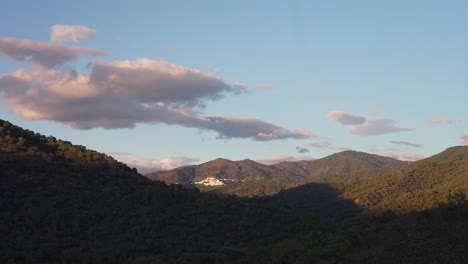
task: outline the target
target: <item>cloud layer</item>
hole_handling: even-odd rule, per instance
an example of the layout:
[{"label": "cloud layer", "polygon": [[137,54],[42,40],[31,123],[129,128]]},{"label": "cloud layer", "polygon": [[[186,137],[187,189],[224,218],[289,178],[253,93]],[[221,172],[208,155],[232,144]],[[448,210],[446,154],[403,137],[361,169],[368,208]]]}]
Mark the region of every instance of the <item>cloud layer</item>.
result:
[{"label": "cloud layer", "polygon": [[451,124],[460,123],[464,120],[459,119],[443,118],[431,118],[427,120],[428,125],[429,124]]},{"label": "cloud layer", "polygon": [[134,167],[138,169],[139,173],[143,173],[142,174],[151,172],[165,170],[169,170],[183,166],[190,165],[194,163],[199,161],[201,159],[194,157],[184,157],[186,156],[171,157],[163,159],[153,159],[135,156],[127,153],[109,153],[109,155],[113,156],[115,159],[128,165],[131,167]]},{"label": "cloud layer", "polygon": [[58,44],[67,41],[77,42],[85,40],[95,36],[96,34],[96,30],[87,27],[82,25],[75,25],[71,26],[67,25],[55,25],[51,27],[51,41]]},{"label": "cloud layer", "polygon": [[350,133],[361,136],[374,136],[392,133],[415,130],[413,128],[403,127],[397,126],[397,121],[390,119],[366,119],[365,117],[351,113],[341,112],[336,112],[335,111],[327,113],[327,117],[332,120],[337,122],[343,125],[351,126]]},{"label": "cloud layer", "polygon": [[276,156],[271,156],[261,160],[257,160],[257,162],[267,165],[270,165],[285,161],[288,162],[304,160],[312,160],[313,158],[309,156],[297,156],[299,157],[284,155],[274,155]]},{"label": "cloud layer", "polygon": [[419,144],[409,143],[411,142],[399,141],[389,141],[389,143],[403,145],[419,148],[420,147],[421,147],[423,146]]},{"label": "cloud layer", "polygon": [[100,127],[108,129],[117,128],[133,128],[139,123],[161,123],[214,131],[218,133],[218,138],[248,138],[259,141],[265,141],[291,138],[300,139],[316,137],[310,131],[303,129],[290,130],[274,124],[251,117],[229,117],[203,116],[202,112],[207,102],[219,100],[228,95],[239,95],[248,88],[240,83],[230,84],[219,77],[165,61],[145,58],[140,59],[109,62],[102,60],[96,60],[89,64],[89,72],[81,73],[62,66],[82,55],[98,56],[107,54],[99,50],[9,38],[0,38],[0,52],[10,59],[29,63],[29,67],[10,73],[0,75],[0,92],[15,113],[27,119],[38,119],[58,121],[78,129],[90,129]]}]

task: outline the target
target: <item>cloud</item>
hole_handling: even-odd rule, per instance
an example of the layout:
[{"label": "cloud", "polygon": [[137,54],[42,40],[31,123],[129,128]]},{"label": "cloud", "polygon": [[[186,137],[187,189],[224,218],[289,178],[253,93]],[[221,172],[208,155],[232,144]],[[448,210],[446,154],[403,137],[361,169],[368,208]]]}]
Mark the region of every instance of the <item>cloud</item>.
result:
[{"label": "cloud", "polygon": [[429,124],[451,124],[460,123],[464,120],[459,119],[441,118],[431,118],[427,120],[428,125]]},{"label": "cloud", "polygon": [[333,145],[328,141],[322,141],[318,142],[314,142],[306,144],[306,146],[314,148],[325,149],[325,148],[329,148]]},{"label": "cloud", "polygon": [[404,155],[401,157],[403,160],[412,161],[417,161],[425,158],[426,157],[418,154],[407,154],[409,155]]},{"label": "cloud", "polygon": [[284,155],[274,155],[276,156],[271,156],[261,160],[257,160],[257,162],[267,165],[270,165],[282,162],[290,162],[304,160],[312,160],[313,158],[309,156],[297,156],[299,157]]},{"label": "cloud", "polygon": [[8,58],[15,61],[25,62],[37,64],[47,68],[51,68],[62,65],[77,58],[78,57],[83,55],[96,56],[106,55],[108,53],[95,49],[78,47],[74,46],[66,46],[55,44],[39,42],[23,39],[19,39],[7,37],[0,37],[0,53],[4,54]]},{"label": "cloud", "polygon": [[389,141],[389,143],[403,145],[414,147],[417,147],[418,148],[423,146],[419,144],[409,143],[411,142],[399,141]]},{"label": "cloud", "polygon": [[351,127],[350,132],[353,134],[361,136],[373,136],[386,134],[413,130],[413,128],[402,127],[396,126],[397,122],[391,119],[375,119],[373,120],[367,120],[364,124]]},{"label": "cloud", "polygon": [[171,157],[163,159],[153,159],[135,156],[128,153],[117,153],[107,153],[112,156],[117,160],[137,169],[142,174],[156,171],[165,170],[170,170],[179,167],[189,165],[200,160],[199,158],[193,157],[177,156],[179,157]]},{"label": "cloud", "polygon": [[258,90],[267,90],[265,91],[271,90],[277,87],[275,86],[277,85],[271,84],[258,84],[254,87]]},{"label": "cloud", "polygon": [[328,118],[339,123],[343,125],[358,125],[363,124],[366,120],[366,118],[362,117],[362,116],[350,113],[333,111],[327,113],[327,118]]},{"label": "cloud", "polygon": [[335,112],[328,112],[327,115],[328,118],[339,123],[343,125],[347,125],[351,126],[350,133],[361,136],[373,136],[385,134],[406,131],[410,131],[414,128],[401,127],[397,126],[397,121],[390,119],[366,119],[365,117],[351,113],[341,112]]},{"label": "cloud", "polygon": [[461,140],[460,143],[460,144],[464,145],[468,145],[468,135],[463,135],[465,136],[456,137]]},{"label": "cloud", "polygon": [[310,151],[309,149],[300,147],[301,146],[296,146],[296,151],[299,153],[309,153]]},{"label": "cloud", "polygon": [[237,95],[243,93],[247,86],[241,83],[229,84],[222,78],[162,60],[141,59],[110,62],[99,60],[89,63],[88,73],[79,73],[73,70],[57,67],[81,55],[99,55],[105,53],[95,50],[7,38],[0,38],[0,52],[16,60],[30,62],[29,69],[20,69],[12,73],[0,75],[0,93],[4,94],[5,100],[16,114],[28,119],[36,120],[41,119],[57,121],[78,129],[90,129],[100,127],[108,129],[117,128],[133,128],[139,123],[161,123],[214,131],[218,133],[218,138],[248,138],[259,141],[277,140],[290,138],[301,139],[317,137],[309,131],[304,129],[291,130],[251,117],[221,117],[201,115],[206,103],[218,100],[228,95]]},{"label": "cloud", "polygon": [[51,27],[51,41],[58,44],[62,43],[66,41],[78,42],[94,37],[96,34],[96,30],[87,27],[82,25],[76,25],[72,26],[64,25],[55,25]]},{"label": "cloud", "polygon": [[239,117],[206,117],[205,120],[199,120],[197,127],[218,131],[219,135],[218,138],[251,138],[257,141],[265,141],[290,138],[301,139],[312,138],[317,136],[304,129],[299,129],[291,131],[276,125],[268,123],[264,121],[253,118]]}]

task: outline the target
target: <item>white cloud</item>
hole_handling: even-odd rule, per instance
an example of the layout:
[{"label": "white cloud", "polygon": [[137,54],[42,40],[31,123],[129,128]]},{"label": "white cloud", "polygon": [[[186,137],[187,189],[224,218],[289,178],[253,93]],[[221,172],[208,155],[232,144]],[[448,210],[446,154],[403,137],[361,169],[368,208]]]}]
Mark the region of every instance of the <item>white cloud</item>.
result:
[{"label": "white cloud", "polygon": [[0,53],[4,54],[8,58],[15,61],[27,62],[37,64],[47,68],[51,68],[62,65],[77,58],[78,57],[83,55],[96,56],[106,55],[108,53],[95,49],[78,47],[74,46],[65,46],[56,44],[37,42],[25,39],[19,39],[7,37],[0,37]]},{"label": "white cloud", "polygon": [[128,153],[107,153],[112,156],[117,160],[126,164],[131,167],[135,167],[139,172],[143,174],[151,172],[165,170],[169,170],[180,167],[193,164],[201,159],[194,157],[184,157],[186,156],[171,157],[163,159],[153,159],[135,156]]},{"label": "white cloud", "polygon": [[96,34],[96,30],[90,28],[82,25],[76,25],[72,26],[66,25],[55,25],[51,27],[51,41],[58,44],[62,43],[66,41],[78,42],[94,37]]},{"label": "white cloud", "polygon": [[464,120],[459,119],[441,118],[431,118],[427,120],[428,125],[429,124],[451,124],[460,123]]},{"label": "white cloud", "polygon": [[257,160],[257,162],[267,165],[270,165],[285,161],[290,162],[304,160],[313,160],[313,158],[309,156],[298,156],[278,155],[274,155],[276,156],[271,156],[261,160]]},{"label": "white cloud", "polygon": [[362,117],[362,116],[351,113],[333,111],[327,113],[327,117],[332,120],[337,122],[343,125],[358,125],[363,124],[366,120],[366,118]]},{"label": "white cloud", "polygon": [[0,75],[0,93],[3,92],[5,100],[15,113],[27,119],[43,119],[61,122],[78,129],[89,129],[99,127],[108,129],[115,128],[132,128],[138,123],[161,123],[214,131],[219,134],[218,138],[248,138],[259,141],[275,140],[290,138],[300,139],[316,137],[309,131],[304,129],[290,130],[255,118],[245,117],[213,117],[201,115],[206,102],[218,100],[229,94],[240,94],[246,89],[245,85],[238,83],[231,85],[219,77],[161,60],[154,60],[143,58],[131,61],[121,61],[109,62],[98,60],[90,64],[89,73],[79,73],[73,70],[66,70],[57,67],[82,55],[100,55],[105,53],[97,50],[7,38],[0,38],[0,51],[10,58],[31,63],[28,69],[20,69],[12,73]]}]

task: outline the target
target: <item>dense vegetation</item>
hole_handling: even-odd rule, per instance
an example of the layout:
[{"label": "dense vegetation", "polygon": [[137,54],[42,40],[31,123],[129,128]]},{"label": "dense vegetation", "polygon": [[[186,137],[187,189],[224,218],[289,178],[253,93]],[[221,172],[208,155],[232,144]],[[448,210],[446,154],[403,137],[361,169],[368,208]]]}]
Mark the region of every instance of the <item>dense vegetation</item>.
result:
[{"label": "dense vegetation", "polygon": [[[227,195],[221,196],[148,179],[110,157],[64,141],[34,133],[0,120],[0,263],[331,263],[468,263],[468,204],[466,200],[467,147],[452,148],[439,156],[405,167],[394,174],[386,170],[350,173],[343,179],[332,177],[321,182],[305,182],[302,178],[282,181],[280,176],[259,180],[269,190],[268,181],[279,183],[270,189],[278,194],[272,196],[241,198]],[[419,196],[429,189],[436,190],[439,198],[430,200],[431,206],[420,207],[432,196]],[[374,194],[380,188],[387,188],[380,199],[372,200],[360,195]],[[409,193],[414,201],[406,203],[394,198]],[[372,206],[355,203],[354,197],[360,197]]]}]

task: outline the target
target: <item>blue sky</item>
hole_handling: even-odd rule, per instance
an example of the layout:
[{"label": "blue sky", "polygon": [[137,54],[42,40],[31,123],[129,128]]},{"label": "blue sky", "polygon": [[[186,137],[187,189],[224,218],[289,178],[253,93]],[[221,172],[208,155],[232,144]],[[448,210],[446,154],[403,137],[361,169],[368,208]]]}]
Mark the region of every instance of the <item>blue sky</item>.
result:
[{"label": "blue sky", "polygon": [[448,147],[468,143],[467,109],[468,87],[468,22],[466,1],[153,1],[10,1],[1,7],[5,11],[0,20],[0,117],[29,129],[68,140],[111,155],[145,171],[203,162],[220,157],[236,160],[248,158],[270,163],[275,161],[318,158],[347,149],[351,149],[412,160],[432,155]]}]

